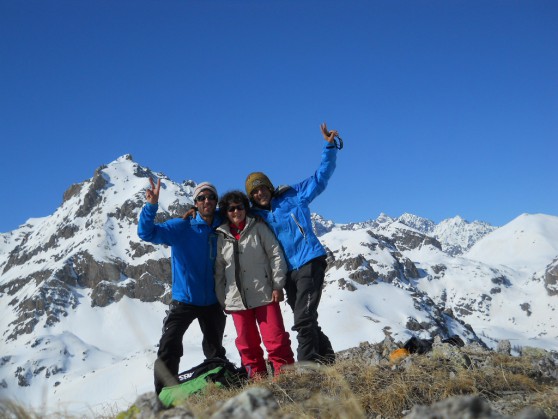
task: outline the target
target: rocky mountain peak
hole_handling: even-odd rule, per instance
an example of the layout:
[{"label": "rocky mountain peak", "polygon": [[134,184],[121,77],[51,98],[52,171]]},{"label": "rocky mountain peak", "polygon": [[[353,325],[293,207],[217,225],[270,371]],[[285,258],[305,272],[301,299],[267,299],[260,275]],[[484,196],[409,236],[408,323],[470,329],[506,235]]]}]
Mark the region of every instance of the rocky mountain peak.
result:
[{"label": "rocky mountain peak", "polygon": [[312,222],[312,226],[317,236],[319,237],[326,233],[330,232],[334,228],[335,224],[331,220],[327,220],[320,215],[313,213],[311,214]]},{"label": "rocky mountain peak", "polygon": [[[159,221],[183,214],[187,205],[191,203],[192,183],[177,184],[171,181],[163,173],[155,173],[133,161],[131,155],[127,154],[106,165],[96,168],[92,178],[71,186],[65,191],[62,205],[51,215],[30,226],[20,229],[20,238],[5,246],[0,258],[0,269],[2,273],[0,293],[12,296],[9,302],[20,314],[10,324],[10,331],[6,331],[8,339],[13,339],[22,334],[31,333],[38,324],[51,324],[77,306],[79,288],[91,294],[93,306],[105,306],[126,296],[144,301],[169,300],[170,267],[168,250],[164,250],[165,257],[161,258],[160,250],[140,240],[136,232],[139,213],[144,203],[144,192],[148,184],[146,177],[152,176],[164,179],[164,193],[161,197]],[[21,296],[19,294],[31,281],[35,288]],[[45,299],[46,295],[57,297]],[[34,315],[28,315],[31,308]]]},{"label": "rocky mountain peak", "polygon": [[391,223],[396,220],[393,219],[393,218],[382,212],[376,219],[375,221],[379,224],[382,224]]},{"label": "rocky mountain peak", "polygon": [[458,216],[441,221],[430,233],[439,240],[443,245],[444,251],[452,255],[460,255],[467,251],[477,242],[483,237],[495,230],[497,228],[485,222],[477,221],[469,222]]},{"label": "rocky mountain peak", "polygon": [[408,226],[413,228],[425,234],[431,234],[435,226],[434,222],[428,219],[408,213],[401,214],[401,216],[397,218],[397,221]]},{"label": "rocky mountain peak", "polygon": [[114,160],[117,161],[126,160],[130,161],[134,161],[134,160],[131,154],[125,154]]}]

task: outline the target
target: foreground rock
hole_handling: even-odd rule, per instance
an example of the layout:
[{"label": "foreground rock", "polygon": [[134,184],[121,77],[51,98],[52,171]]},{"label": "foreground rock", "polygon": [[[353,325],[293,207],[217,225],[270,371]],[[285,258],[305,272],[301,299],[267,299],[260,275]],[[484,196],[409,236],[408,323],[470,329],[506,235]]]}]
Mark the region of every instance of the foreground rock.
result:
[{"label": "foreground rock", "polygon": [[[246,390],[224,402],[220,408],[211,415],[211,419],[262,419],[271,417],[278,411],[279,407],[271,392],[265,388],[254,387]],[[130,418],[141,419],[191,419],[196,417],[194,413],[186,405],[167,409],[165,409],[154,392],[150,392],[140,396],[131,408],[117,416],[117,419],[126,419]]]},{"label": "foreground rock", "polygon": [[429,406],[415,406],[409,414],[403,417],[406,419],[468,419],[472,418],[485,419],[544,419],[548,418],[544,413],[530,408],[525,409],[515,416],[504,416],[494,411],[487,401],[476,395],[472,396],[467,396],[462,396],[452,397]]}]

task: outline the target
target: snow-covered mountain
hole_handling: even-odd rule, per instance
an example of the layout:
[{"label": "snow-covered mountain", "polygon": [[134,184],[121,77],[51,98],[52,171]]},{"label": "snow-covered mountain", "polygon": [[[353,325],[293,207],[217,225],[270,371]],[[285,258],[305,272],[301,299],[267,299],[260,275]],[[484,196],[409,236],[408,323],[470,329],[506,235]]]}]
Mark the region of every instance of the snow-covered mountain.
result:
[{"label": "snow-covered mountain", "polygon": [[469,249],[479,240],[487,234],[495,230],[497,228],[487,223],[479,221],[474,221],[470,223],[459,216],[444,220],[437,224],[427,219],[406,213],[396,219],[400,222],[421,232],[437,239],[441,243],[443,251],[453,256],[460,255]]},{"label": "snow-covered mountain", "polygon": [[[24,402],[36,408],[90,414],[127,407],[137,395],[152,390],[152,368],[166,305],[170,298],[170,249],[140,241],[135,230],[149,176],[163,178],[158,221],[180,215],[191,201],[194,181],[179,184],[136,163],[128,154],[96,170],[93,178],[71,186],[64,194],[62,205],[51,216],[30,220],[16,230],[0,235],[0,319],[2,352],[0,356],[0,395]],[[436,223],[408,213],[396,218],[383,214],[375,219],[340,225],[313,213],[314,228],[328,250],[330,259],[320,311],[320,321],[337,351],[358,345],[362,341],[379,342],[388,334],[401,342],[413,335],[424,337],[458,334],[464,339],[494,347],[500,339],[508,339],[515,345],[557,349],[556,311],[558,299],[558,216],[523,214],[500,229],[478,221],[470,223],[458,217]],[[184,370],[202,361],[201,333],[194,323],[184,337],[185,351],[181,366]],[[240,362],[234,346],[235,329],[229,320],[224,341],[231,361]],[[286,304],[282,305],[286,326],[292,327],[292,314]],[[297,338],[290,336],[295,347]]]}]

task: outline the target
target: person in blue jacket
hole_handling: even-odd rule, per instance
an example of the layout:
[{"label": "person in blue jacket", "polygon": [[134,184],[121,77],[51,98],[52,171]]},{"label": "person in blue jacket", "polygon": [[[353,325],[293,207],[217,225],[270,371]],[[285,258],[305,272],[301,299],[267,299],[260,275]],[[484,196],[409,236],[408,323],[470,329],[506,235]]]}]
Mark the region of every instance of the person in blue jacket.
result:
[{"label": "person in blue jacket", "polygon": [[143,240],[156,244],[165,244],[171,247],[172,281],[172,300],[163,323],[163,329],[154,369],[155,390],[158,395],[163,387],[176,384],[174,377],[178,374],[180,359],[183,354],[182,338],[184,334],[192,322],[197,319],[203,335],[202,348],[206,358],[219,357],[225,359],[225,350],[222,344],[226,317],[215,295],[214,271],[217,237],[215,231],[222,221],[215,213],[218,197],[216,189],[211,183],[205,182],[198,184],[194,191],[193,197],[197,211],[196,217],[184,219],[176,218],[158,224],[154,222],[158,207],[161,179],[155,184],[150,177],[151,188],[146,189],[146,203],[141,212],[138,227],[138,236]]},{"label": "person in blue jacket", "polygon": [[287,278],[285,287],[288,303],[294,312],[294,323],[293,330],[297,332],[298,347],[297,354],[298,361],[310,361],[324,363],[334,363],[335,355],[330,340],[324,333],[318,323],[318,307],[321,297],[326,267],[326,252],[313,231],[309,205],[326,187],[336,165],[336,157],[339,148],[335,140],[339,133],[335,130],[329,131],[325,123],[320,126],[322,134],[327,142],[322,153],[321,163],[317,171],[310,177],[297,184],[275,188],[267,176],[261,172],[254,172],[248,175],[245,184],[247,194],[251,199],[253,212],[262,217],[275,233],[284,251],[288,266]]}]

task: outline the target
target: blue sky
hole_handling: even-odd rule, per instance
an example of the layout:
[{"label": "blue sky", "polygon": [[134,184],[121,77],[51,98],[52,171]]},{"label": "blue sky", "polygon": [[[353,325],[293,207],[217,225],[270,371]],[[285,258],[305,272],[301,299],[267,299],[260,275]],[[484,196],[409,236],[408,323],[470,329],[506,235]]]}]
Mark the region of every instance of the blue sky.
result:
[{"label": "blue sky", "polygon": [[365,221],[383,212],[395,217],[408,212],[437,221],[457,215],[502,226],[524,212],[557,215],[558,89],[558,1],[396,0],[343,1],[189,0],[36,0],[0,0],[0,135],[3,159],[0,174],[4,182],[0,232],[12,231],[29,218],[51,215],[62,202],[62,195],[70,185],[90,178],[96,168],[130,152],[137,163],[167,174],[173,180],[213,181],[220,191],[241,187],[249,171],[265,171],[275,184],[295,183],[312,174],[318,165],[323,141],[319,129],[321,121],[340,131],[346,146],[339,154],[337,168],[326,191],[312,203],[312,210],[336,222]]}]

